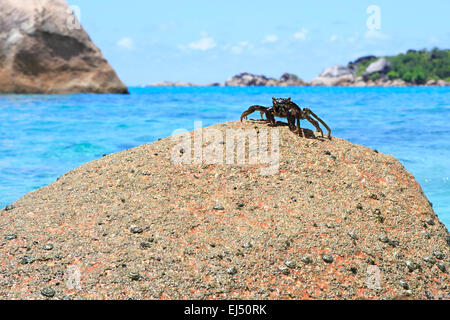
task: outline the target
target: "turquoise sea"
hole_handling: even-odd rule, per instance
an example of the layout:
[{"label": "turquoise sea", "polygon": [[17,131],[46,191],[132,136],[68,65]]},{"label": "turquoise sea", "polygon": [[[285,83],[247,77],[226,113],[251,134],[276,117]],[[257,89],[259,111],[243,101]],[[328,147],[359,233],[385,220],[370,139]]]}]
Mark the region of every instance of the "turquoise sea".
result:
[{"label": "turquoise sea", "polygon": [[[418,180],[441,220],[450,227],[450,87],[365,88],[339,87],[328,88],[322,87],[191,87],[187,88],[165,87],[149,88],[130,88],[131,95],[102,95],[86,94],[64,95],[0,95],[0,208],[18,199],[28,192],[53,182],[57,177],[87,161],[98,158],[107,153],[117,152],[168,136],[177,128],[193,129],[194,120],[201,120],[205,126],[221,122],[239,119],[240,113],[252,104],[271,105],[271,96],[290,97],[300,105],[308,107],[325,120],[332,130],[332,135],[394,155]],[[302,126],[313,127],[303,121]]]}]

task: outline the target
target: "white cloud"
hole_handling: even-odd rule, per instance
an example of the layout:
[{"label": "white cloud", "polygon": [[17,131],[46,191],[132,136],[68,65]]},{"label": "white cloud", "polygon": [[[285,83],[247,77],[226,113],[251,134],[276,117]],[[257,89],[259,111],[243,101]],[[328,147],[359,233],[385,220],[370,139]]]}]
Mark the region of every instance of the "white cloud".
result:
[{"label": "white cloud", "polygon": [[359,32],[355,32],[353,36],[348,37],[346,40],[350,43],[354,43],[360,39],[360,34]]},{"label": "white cloud", "polygon": [[338,38],[338,36],[336,35],[332,35],[329,40],[332,42],[336,41]]},{"label": "white cloud", "polygon": [[238,43],[240,44],[239,45],[243,47],[251,47],[250,43],[247,41],[242,41]]},{"label": "white cloud", "polygon": [[243,48],[239,46],[234,46],[231,48],[231,52],[234,54],[241,54],[243,50]]},{"label": "white cloud", "polygon": [[437,45],[439,43],[439,39],[437,37],[433,36],[432,35],[429,39],[429,43],[433,45]]},{"label": "white cloud", "polygon": [[209,50],[217,46],[213,38],[211,37],[204,36],[204,37],[196,41],[192,42],[188,45],[188,47],[195,50],[199,50],[204,51]]},{"label": "white cloud", "polygon": [[278,37],[276,35],[270,34],[268,36],[267,34],[262,42],[265,43],[272,43],[278,41]]},{"label": "white cloud", "polygon": [[302,28],[301,30],[293,34],[294,38],[301,40],[305,40],[307,35],[308,31],[306,28]]},{"label": "white cloud", "polygon": [[253,47],[253,45],[247,41],[241,41],[236,45],[232,45],[230,49],[232,54],[241,54],[244,50],[245,49],[252,49]]},{"label": "white cloud", "polygon": [[376,30],[369,30],[365,32],[364,37],[369,40],[385,40],[390,38],[389,36],[385,34],[380,31]]},{"label": "white cloud", "polygon": [[118,41],[116,45],[119,47],[129,50],[135,49],[134,48],[134,42],[132,38],[128,37],[124,37]]}]

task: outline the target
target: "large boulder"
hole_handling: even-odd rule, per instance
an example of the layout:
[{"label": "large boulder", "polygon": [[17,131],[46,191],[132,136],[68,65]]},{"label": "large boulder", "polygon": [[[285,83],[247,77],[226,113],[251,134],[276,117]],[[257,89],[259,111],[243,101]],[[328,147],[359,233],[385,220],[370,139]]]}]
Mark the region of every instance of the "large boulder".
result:
[{"label": "large boulder", "polygon": [[[272,128],[261,122],[243,123],[236,121],[203,128],[203,152],[208,153],[210,161],[195,163],[190,143],[201,138],[202,131],[192,131],[181,141],[171,137],[86,163],[49,185],[28,194],[0,212],[0,299],[109,299],[394,299],[405,296],[415,299],[448,299],[450,240],[448,230],[440,221],[418,183],[399,161],[393,157],[339,138],[325,139],[305,128],[306,139],[293,134],[286,125]],[[235,145],[236,130],[261,135],[265,129],[280,139],[270,138],[265,164],[260,160],[249,165],[244,151],[244,164],[226,164],[222,154],[231,150],[231,160],[239,150]],[[182,154],[192,160],[182,164],[172,162]],[[325,107],[321,112],[314,110],[328,122]],[[269,165],[275,170],[263,172]]]},{"label": "large boulder", "polygon": [[307,83],[300,78],[294,74],[288,73],[283,73],[278,82],[278,85],[281,86],[303,86]]},{"label": "large boulder", "polygon": [[0,0],[0,93],[66,93],[83,92],[106,93],[128,93],[127,88],[119,79],[100,51],[92,42],[88,35],[79,24],[65,0]]},{"label": "large boulder", "polygon": [[437,81],[436,85],[441,86],[446,86],[450,85],[450,83],[442,79],[441,79],[437,80]]},{"label": "large boulder", "polygon": [[336,65],[326,69],[316,78],[311,82],[311,85],[320,86],[331,86],[346,85],[355,81],[355,76],[353,72],[350,68],[340,65]]},{"label": "large boulder", "polygon": [[392,80],[392,86],[397,86],[401,87],[403,86],[407,86],[407,84],[404,80],[400,79],[396,79]]},{"label": "large boulder", "polygon": [[364,71],[363,77],[367,77],[374,73],[385,74],[391,70],[392,66],[391,62],[384,58],[381,58],[373,62],[367,67],[365,73]]},{"label": "large boulder", "polygon": [[352,71],[348,68],[344,66],[340,65],[336,65],[334,66],[333,66],[324,70],[319,76],[320,77],[325,77],[334,78],[350,74],[352,74]]},{"label": "large boulder", "polygon": [[191,87],[198,86],[197,84],[186,82],[179,82],[163,81],[165,82],[151,83],[146,86],[149,87]]},{"label": "large boulder", "polygon": [[272,78],[268,78],[263,75],[256,75],[245,72],[234,76],[226,81],[224,85],[227,86],[302,86],[306,84],[302,79],[293,74],[285,73],[281,76],[279,80]]},{"label": "large boulder", "polygon": [[373,55],[370,55],[366,56],[360,57],[355,60],[348,63],[347,67],[354,73],[358,73],[358,69],[359,65],[371,60],[375,60],[377,57]]},{"label": "large boulder", "polygon": [[270,79],[263,75],[256,75],[249,73],[245,72],[234,76],[225,82],[225,86],[266,86],[267,83]]}]

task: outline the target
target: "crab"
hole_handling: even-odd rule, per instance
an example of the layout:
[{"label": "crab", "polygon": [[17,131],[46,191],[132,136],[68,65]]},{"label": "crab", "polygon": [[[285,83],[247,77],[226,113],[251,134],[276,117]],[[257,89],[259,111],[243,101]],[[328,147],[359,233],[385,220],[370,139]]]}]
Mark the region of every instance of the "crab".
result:
[{"label": "crab", "polygon": [[[247,118],[248,115],[256,111],[260,111],[261,117],[263,120],[263,115],[266,114],[266,121],[272,126],[276,125],[275,117],[287,118],[289,127],[291,131],[297,134],[301,132],[303,137],[306,138],[303,130],[300,126],[300,120],[308,120],[317,130],[323,138],[323,132],[319,125],[318,120],[328,131],[327,139],[331,139],[331,131],[327,124],[308,108],[301,109],[297,104],[292,101],[290,97],[286,99],[284,98],[278,98],[272,97],[272,107],[266,107],[259,105],[253,105],[247,110],[241,114],[240,121]],[[295,121],[297,125],[295,127]]]}]

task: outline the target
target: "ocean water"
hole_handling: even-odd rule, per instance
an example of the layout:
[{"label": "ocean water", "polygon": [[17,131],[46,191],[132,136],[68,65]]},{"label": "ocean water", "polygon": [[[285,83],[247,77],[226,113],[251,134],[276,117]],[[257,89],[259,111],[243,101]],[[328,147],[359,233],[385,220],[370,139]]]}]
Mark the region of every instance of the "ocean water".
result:
[{"label": "ocean water", "polygon": [[[87,161],[98,158],[107,153],[117,152],[168,136],[177,128],[193,129],[194,120],[201,120],[205,126],[221,122],[239,119],[240,113],[253,104],[271,105],[271,96],[290,97],[300,105],[309,107],[331,127],[333,135],[376,149],[384,153],[394,155],[418,180],[441,220],[450,227],[450,87],[364,88],[340,87],[248,87],[243,88],[225,87],[194,87],[190,88],[156,87],[152,88],[130,88],[131,95],[100,95],[86,94],[64,95],[0,95],[0,208],[18,199],[28,192],[53,182],[57,177]],[[301,125],[313,129],[305,120]],[[260,113],[255,113],[254,117],[258,118]]]}]

